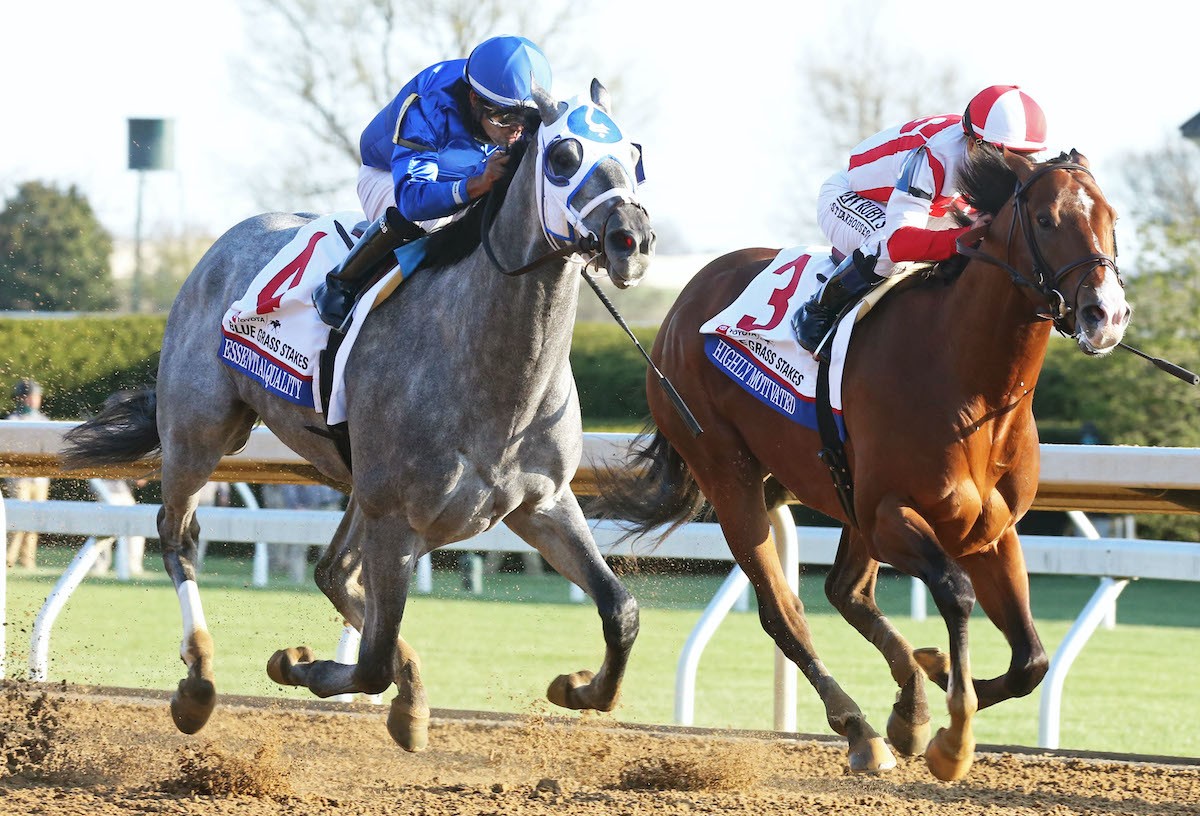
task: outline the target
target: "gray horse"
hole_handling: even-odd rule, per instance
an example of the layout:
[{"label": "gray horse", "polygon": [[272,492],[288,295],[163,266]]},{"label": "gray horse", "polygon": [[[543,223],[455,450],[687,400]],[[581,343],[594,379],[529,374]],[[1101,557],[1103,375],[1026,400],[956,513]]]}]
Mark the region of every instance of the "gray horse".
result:
[{"label": "gray horse", "polygon": [[[205,725],[214,707],[213,643],[205,623],[193,566],[199,533],[196,497],[222,456],[241,448],[257,418],[351,497],[338,531],[316,568],[316,584],[362,636],[356,665],[316,659],[307,646],[275,652],[267,673],[279,684],[305,686],[319,697],[348,693],[380,694],[394,681],[398,691],[388,714],[388,731],[405,750],[421,750],[427,741],[429,711],[415,651],[398,635],[411,577],[421,555],[504,523],[542,554],[557,571],[584,589],[598,606],[606,648],[601,669],[557,676],[546,696],[565,708],[613,710],[638,626],[638,604],[604,563],[569,484],[583,451],[580,409],[569,357],[581,272],[592,254],[619,289],[639,283],[653,255],[654,237],[647,214],[636,201],[635,157],[607,150],[634,151],[609,117],[610,101],[605,87],[593,79],[590,101],[559,102],[540,89],[535,93],[542,126],[518,165],[502,204],[490,211],[483,244],[453,263],[417,273],[366,318],[345,370],[350,467],[333,441],[310,430],[324,425],[323,416],[275,397],[218,360],[221,316],[260,270],[312,217],[275,213],[253,217],[232,228],[208,251],[184,284],[169,315],[155,387],[109,403],[105,410],[70,433],[61,461],[70,470],[161,457],[163,502],[158,521],[165,566],[177,589],[183,620],[181,655],[188,671],[172,700],[171,713],[179,730],[193,734]],[[595,126],[606,145],[589,168],[576,125]],[[569,120],[577,134],[548,141],[543,135]],[[560,246],[560,224],[589,241]],[[528,274],[510,274],[534,263]]]}]

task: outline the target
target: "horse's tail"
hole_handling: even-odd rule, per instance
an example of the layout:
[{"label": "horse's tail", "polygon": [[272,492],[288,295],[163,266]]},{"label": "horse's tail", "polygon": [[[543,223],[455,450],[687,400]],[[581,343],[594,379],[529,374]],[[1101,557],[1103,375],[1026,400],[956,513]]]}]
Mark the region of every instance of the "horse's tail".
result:
[{"label": "horse's tail", "polygon": [[106,465],[131,463],[150,456],[160,451],[160,439],[156,418],[156,394],[153,387],[138,391],[121,392],[109,398],[100,412],[94,417],[73,428],[64,435],[64,446],[60,453],[60,463],[65,470],[75,470]]},{"label": "horse's tail", "polygon": [[[597,475],[599,494],[588,506],[589,512],[601,518],[615,520],[628,531],[626,537],[640,538],[655,528],[668,525],[657,538],[659,542],[681,526],[696,518],[705,507],[705,499],[694,477],[683,458],[662,433],[651,424],[634,440],[634,449],[623,468],[600,471]],[[653,435],[649,442],[645,441],[652,431]]]}]

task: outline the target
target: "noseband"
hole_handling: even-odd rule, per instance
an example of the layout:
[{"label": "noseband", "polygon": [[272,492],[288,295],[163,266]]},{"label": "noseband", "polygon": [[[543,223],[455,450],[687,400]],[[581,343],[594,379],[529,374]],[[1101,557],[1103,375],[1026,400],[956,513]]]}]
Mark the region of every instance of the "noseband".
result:
[{"label": "noseband", "polygon": [[1104,253],[1094,253],[1067,263],[1052,273],[1035,237],[1025,198],[1026,194],[1037,180],[1054,171],[1082,172],[1094,178],[1089,169],[1081,164],[1066,162],[1051,162],[1038,167],[1024,182],[1018,181],[1012,197],[1014,213],[1005,246],[1011,248],[1016,224],[1020,223],[1023,237],[1033,259],[1032,279],[1025,276],[1010,264],[990,254],[958,242],[955,247],[961,255],[999,267],[1007,272],[1016,285],[1033,289],[1045,303],[1048,311],[1038,316],[1052,321],[1055,328],[1064,335],[1071,336],[1074,332],[1068,330],[1067,319],[1075,311],[1060,290],[1059,285],[1066,276],[1077,268],[1091,265],[1092,271],[1080,277],[1071,303],[1077,303],[1079,292],[1086,281],[1098,268],[1107,267],[1112,269],[1122,287],[1124,283],[1114,258]]}]

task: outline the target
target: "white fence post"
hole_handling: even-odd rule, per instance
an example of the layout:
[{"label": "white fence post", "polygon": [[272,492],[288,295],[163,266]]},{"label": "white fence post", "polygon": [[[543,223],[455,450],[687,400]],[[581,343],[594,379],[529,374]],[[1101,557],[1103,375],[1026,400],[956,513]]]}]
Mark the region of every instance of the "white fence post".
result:
[{"label": "white fence post", "polygon": [[927,619],[927,588],[923,582],[917,578],[910,578],[910,612],[911,618],[915,621],[923,621]]},{"label": "white fence post", "polygon": [[708,604],[684,645],[677,663],[674,714],[676,723],[682,725],[693,725],[694,719],[696,677],[700,658],[705,647],[730,609],[750,584],[741,567],[735,566]]},{"label": "white fence post", "polygon": [[[257,587],[267,587],[269,578],[268,549],[266,542],[255,542],[252,573],[252,584]],[[238,482],[233,485],[247,508],[256,510],[260,507],[252,491],[246,483]]]},{"label": "white fence post", "polygon": [[112,546],[111,538],[92,538],[87,540],[59,579],[39,612],[33,628],[29,658],[30,680],[36,682],[45,682],[47,677],[50,641],[50,635],[54,622],[74,590],[79,586],[98,557],[101,546]]},{"label": "white fence post", "polygon": [[1059,748],[1061,705],[1065,680],[1071,666],[1085,644],[1128,583],[1129,579],[1117,579],[1103,577],[1096,591],[1061,643],[1052,660],[1041,689],[1038,747],[1053,749]]},{"label": "white fence post", "polygon": [[[6,652],[7,602],[6,598],[7,588],[7,551],[4,561],[0,568],[0,681],[6,677]],[[0,494],[0,533],[3,533],[7,548],[7,527],[4,495]]]},{"label": "white fence post", "polygon": [[433,589],[432,566],[431,555],[427,554],[418,559],[416,571],[416,592],[423,594],[430,594]]},{"label": "white fence post", "polygon": [[[348,623],[344,623],[344,628],[336,649],[335,658],[336,662],[351,665],[356,663],[359,646],[361,639],[360,633]],[[350,693],[331,696],[332,701],[347,703],[354,702],[355,695]],[[382,704],[382,695],[381,694],[367,695],[368,702],[375,704]]]},{"label": "white fence post", "polygon": [[[118,580],[127,581],[131,579],[130,550],[130,536],[118,536],[113,546],[112,561],[113,571]],[[103,479],[93,478],[88,481],[90,487],[99,502],[108,505],[127,505],[133,503],[131,499],[127,497],[124,501],[120,500],[113,493]]]}]

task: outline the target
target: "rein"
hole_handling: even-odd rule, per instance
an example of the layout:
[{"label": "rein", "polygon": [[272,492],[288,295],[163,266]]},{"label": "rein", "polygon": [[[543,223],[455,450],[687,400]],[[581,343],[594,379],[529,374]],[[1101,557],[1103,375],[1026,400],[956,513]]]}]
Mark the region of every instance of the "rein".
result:
[{"label": "rein", "polygon": [[[1082,276],[1076,288],[1075,297],[1077,302],[1079,290],[1097,267],[1110,267],[1114,272],[1120,285],[1124,283],[1114,258],[1102,253],[1093,253],[1063,266],[1048,277],[1046,273],[1049,266],[1033,234],[1029,215],[1024,205],[1024,195],[1036,180],[1054,170],[1080,171],[1094,178],[1089,169],[1077,163],[1058,162],[1044,165],[1035,170],[1024,183],[1018,182],[1013,195],[1014,215],[1005,244],[1006,248],[1011,247],[1016,223],[1020,221],[1023,236],[1033,258],[1033,271],[1037,281],[1029,280],[1010,264],[983,251],[956,241],[956,251],[969,258],[999,267],[1008,273],[1014,284],[1036,290],[1046,302],[1049,312],[1038,316],[1052,321],[1056,330],[1069,337],[1074,335],[1067,330],[1065,321],[1073,310],[1057,286],[1066,275],[1080,266],[1094,265],[1092,272]],[[1168,361],[1145,353],[1121,341],[1118,346],[1146,360],[1161,370],[1193,386],[1200,386],[1200,375]]]},{"label": "rein", "polygon": [[[481,234],[480,239],[486,254],[494,266],[503,274],[510,277],[515,277],[523,275],[550,261],[562,259],[578,252],[602,254],[602,242],[594,236],[584,236],[574,243],[552,251],[514,270],[508,270],[498,261],[490,240],[490,230],[495,218],[500,202],[505,196],[494,192],[489,194],[483,205],[484,209],[481,220]],[[507,183],[503,191],[507,191]]]},{"label": "rein", "polygon": [[[501,195],[491,194],[484,204],[484,210],[481,220],[481,242],[488,257],[497,270],[509,277],[524,275],[550,261],[565,258],[576,253],[587,253],[592,255],[581,271],[583,278],[635,346],[657,377],[660,384],[678,414],[695,437],[700,436],[704,431],[679,393],[656,365],[610,300],[587,273],[587,268],[604,255],[602,238],[591,235],[582,236],[573,243],[552,251],[514,270],[507,270],[499,262],[490,243],[490,228],[494,220]],[[635,202],[630,202],[637,206],[645,212],[645,208]]]},{"label": "rein", "polygon": [[1090,170],[1081,164],[1066,162],[1055,162],[1038,167],[1024,182],[1018,181],[1012,197],[1014,214],[1005,243],[1006,248],[1011,248],[1017,223],[1020,222],[1022,235],[1033,259],[1033,280],[1027,277],[1009,263],[986,252],[956,241],[956,250],[962,255],[1000,268],[1008,273],[1014,284],[1035,290],[1046,303],[1049,312],[1040,316],[1053,322],[1054,327],[1062,334],[1071,337],[1066,321],[1074,310],[1058,287],[1069,273],[1082,266],[1092,266],[1092,271],[1081,277],[1074,292],[1076,301],[1083,285],[1097,268],[1110,267],[1123,287],[1124,283],[1114,258],[1104,253],[1093,253],[1063,265],[1051,274],[1050,267],[1032,231],[1032,224],[1024,196],[1036,181],[1053,171],[1082,172],[1094,178]]}]

